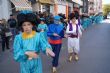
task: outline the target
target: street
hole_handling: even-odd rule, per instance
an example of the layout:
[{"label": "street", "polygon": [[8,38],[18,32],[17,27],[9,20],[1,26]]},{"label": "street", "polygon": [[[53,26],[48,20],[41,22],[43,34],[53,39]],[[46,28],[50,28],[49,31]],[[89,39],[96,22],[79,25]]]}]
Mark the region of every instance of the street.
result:
[{"label": "street", "polygon": [[[78,62],[73,61],[72,63],[71,61],[71,63],[67,61],[68,56],[67,47],[67,39],[64,39],[64,40],[60,56],[58,71],[58,73],[110,73],[110,62],[109,64],[110,60],[110,24],[108,23],[103,23],[99,24],[93,25],[88,28],[83,32],[83,36],[82,36],[80,44],[81,50],[79,55],[79,59],[80,58]],[[4,52],[0,52],[0,73],[18,73],[20,72],[19,63],[17,63],[13,60],[13,56],[12,51],[8,50]],[[51,63],[52,59],[51,58],[46,56],[42,54],[41,53],[43,64],[43,73],[51,73]]]}]

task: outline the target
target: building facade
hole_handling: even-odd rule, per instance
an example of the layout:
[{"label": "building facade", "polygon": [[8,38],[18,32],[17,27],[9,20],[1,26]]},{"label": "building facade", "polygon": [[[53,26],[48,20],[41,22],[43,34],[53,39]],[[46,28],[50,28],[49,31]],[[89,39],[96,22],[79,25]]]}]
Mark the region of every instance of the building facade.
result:
[{"label": "building facade", "polygon": [[89,3],[89,1],[87,0],[83,0],[82,12],[83,13],[88,13]]},{"label": "building facade", "polygon": [[65,14],[65,15],[68,19],[69,12],[70,14],[73,10],[73,1],[72,0],[68,1],[70,0],[66,1],[68,0],[55,0],[55,4],[54,8],[55,14],[56,15],[60,13]]},{"label": "building facade", "polygon": [[35,12],[40,12],[38,11],[45,12],[46,11],[50,13],[54,12],[54,0],[27,0],[30,1],[32,6],[32,10]]},{"label": "building facade", "polygon": [[[4,19],[2,18],[7,19],[9,18],[11,13],[12,13],[11,9],[11,5],[9,0],[0,0],[0,19]],[[4,9],[4,7],[5,7],[5,8]]]},{"label": "building facade", "polygon": [[89,0],[88,3],[89,7],[88,5],[88,13],[90,14],[94,14],[95,12],[94,4],[95,4],[94,0]]},{"label": "building facade", "polygon": [[83,13],[94,14],[101,12],[102,12],[102,0],[83,0]]},{"label": "building facade", "polygon": [[22,10],[32,10],[32,8],[30,4],[29,5],[28,0],[0,0],[0,12],[1,10],[0,15],[0,19],[4,18],[5,19],[7,20],[8,18],[9,20],[10,14],[14,14],[17,15],[15,14]]},{"label": "building facade", "polygon": [[102,0],[94,0],[94,9],[95,13],[103,12],[102,11]]}]

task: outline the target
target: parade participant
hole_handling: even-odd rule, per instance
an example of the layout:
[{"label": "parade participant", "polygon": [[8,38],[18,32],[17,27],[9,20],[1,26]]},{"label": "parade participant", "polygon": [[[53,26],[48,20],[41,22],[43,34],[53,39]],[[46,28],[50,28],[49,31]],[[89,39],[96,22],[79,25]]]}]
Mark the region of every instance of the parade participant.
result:
[{"label": "parade participant", "polygon": [[10,16],[10,20],[9,18],[8,21],[7,21],[10,27],[10,29],[13,35],[12,38],[13,40],[16,34],[17,29],[16,31],[17,23],[17,22],[14,15],[12,13]]},{"label": "parade participant", "polygon": [[42,65],[40,55],[39,57],[40,51],[41,51],[48,55],[52,56],[52,57],[56,55],[51,51],[51,47],[48,42],[47,42],[42,34],[43,33],[38,33],[32,30],[33,25],[35,25],[36,17],[33,13],[29,12],[30,13],[26,12],[28,13],[24,12],[26,13],[21,13],[17,15],[18,23],[19,27],[22,27],[22,32],[15,37],[13,46],[14,50],[14,58],[18,63],[19,61],[20,65],[21,73],[42,73]]},{"label": "parade participant", "polygon": [[55,57],[53,57],[52,66],[53,66],[52,71],[54,73],[58,72],[57,71],[57,69],[55,69],[59,66],[58,65],[59,56],[62,44],[62,39],[64,36],[63,27],[60,23],[60,18],[62,17],[58,16],[55,16],[54,19],[54,24],[50,24],[48,29],[49,43],[51,44],[54,54],[55,52]]},{"label": "parade participant", "polygon": [[70,17],[70,22],[69,20],[68,25],[66,31],[66,32],[68,36],[68,47],[69,59],[70,63],[71,62],[73,58],[73,54],[74,54],[75,60],[78,61],[79,59],[78,54],[80,50],[79,43],[79,38],[82,34],[81,30],[78,24],[76,24],[76,17],[73,12],[72,14],[71,12]]},{"label": "parade participant", "polygon": [[47,33],[48,27],[46,23],[45,25],[45,19],[44,18],[40,18],[40,24],[38,26],[37,30],[40,32],[44,32],[44,35],[47,41]]},{"label": "parade participant", "polygon": [[82,17],[82,26],[84,30],[86,30],[88,26],[89,22],[88,24],[88,20],[89,16],[87,14],[83,14]]}]

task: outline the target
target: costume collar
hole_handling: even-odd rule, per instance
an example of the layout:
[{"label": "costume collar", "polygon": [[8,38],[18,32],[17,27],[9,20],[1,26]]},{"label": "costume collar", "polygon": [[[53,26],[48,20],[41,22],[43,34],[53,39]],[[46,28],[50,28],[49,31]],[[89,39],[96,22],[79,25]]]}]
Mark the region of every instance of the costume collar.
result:
[{"label": "costume collar", "polygon": [[35,31],[31,31],[33,32],[30,34],[28,34],[24,32],[22,34],[22,38],[25,39],[29,39],[34,37],[36,33]]}]

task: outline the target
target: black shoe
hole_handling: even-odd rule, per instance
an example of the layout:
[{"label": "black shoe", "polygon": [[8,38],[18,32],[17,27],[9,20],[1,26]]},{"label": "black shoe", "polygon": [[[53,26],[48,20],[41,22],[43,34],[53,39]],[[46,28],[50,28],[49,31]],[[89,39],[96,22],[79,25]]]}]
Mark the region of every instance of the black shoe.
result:
[{"label": "black shoe", "polygon": [[2,49],[3,53],[5,50],[6,49]]},{"label": "black shoe", "polygon": [[10,48],[7,48],[8,51]]}]

